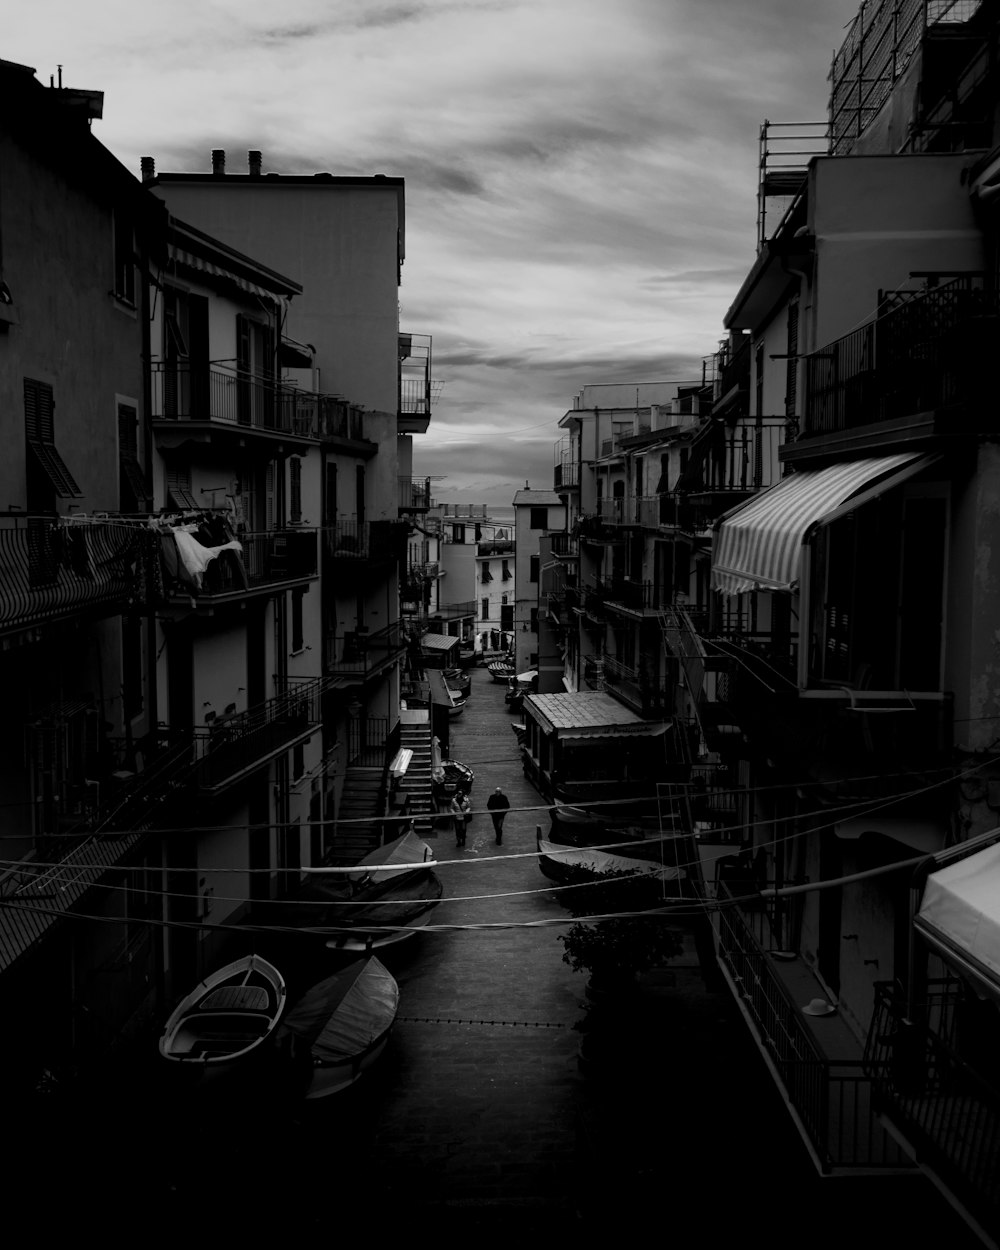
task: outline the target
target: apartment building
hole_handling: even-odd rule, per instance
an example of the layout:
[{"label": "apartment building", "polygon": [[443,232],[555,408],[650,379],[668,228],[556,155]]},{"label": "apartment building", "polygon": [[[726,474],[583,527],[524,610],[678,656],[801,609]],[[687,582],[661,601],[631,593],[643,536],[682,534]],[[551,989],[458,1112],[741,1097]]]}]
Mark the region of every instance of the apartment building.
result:
[{"label": "apartment building", "polygon": [[[999,1108],[982,1060],[998,1033],[1000,987],[968,936],[990,917],[960,890],[942,916],[928,902],[951,868],[989,894],[993,871],[981,848],[995,831],[996,587],[987,565],[998,540],[995,498],[1000,467],[986,373],[997,324],[995,101],[997,22],[990,5],[862,5],[833,64],[829,148],[773,182],[762,162],[761,201],[781,190],[787,200],[726,316],[728,369],[741,357],[756,435],[783,425],[780,481],[714,521],[709,616],[675,607],[671,648],[683,672],[702,738],[715,747],[727,784],[708,784],[702,814],[725,812],[743,852],[720,883],[719,946],[721,963],[820,1171],[892,1172],[919,1164],[989,1238],[1000,1230],[992,1149]],[[957,1137],[958,1118],[975,1129]]]},{"label": "apartment building", "polygon": [[137,748],[160,716],[152,674],[153,538],[144,525],[152,494],[147,381],[142,363],[148,351],[147,275],[163,256],[165,214],[93,134],[89,124],[103,113],[102,93],[40,84],[29,67],[0,61],[0,410],[5,414],[6,442],[0,465],[5,500],[0,532],[0,660],[5,692],[0,790],[6,865],[0,877],[0,973],[6,1002],[20,1002],[28,1028],[4,1031],[3,1054],[19,1075],[14,1104],[40,1080],[62,1080],[133,1033],[155,1008],[160,966],[158,935],[144,921],[158,910],[157,879],[145,870],[157,860],[146,833],[163,797],[152,762]]},{"label": "apartment building", "polygon": [[410,528],[429,508],[428,481],[411,477],[412,438],[427,430],[431,414],[431,341],[428,335],[400,332],[398,293],[405,253],[404,185],[400,178],[266,173],[262,153],[252,150],[241,173],[228,168],[225,151],[213,151],[211,173],[156,172],[149,161],[145,183],[178,217],[282,273],[296,268],[308,257],[310,281],[287,308],[282,326],[283,382],[330,400],[328,412],[320,421],[319,482],[310,520],[322,526],[321,593],[322,647],[310,652],[310,676],[322,679],[326,789],[323,811],[336,813],[346,791],[369,784],[365,774],[383,769],[399,738],[400,668],[406,645],[400,617],[400,573],[405,579]]}]

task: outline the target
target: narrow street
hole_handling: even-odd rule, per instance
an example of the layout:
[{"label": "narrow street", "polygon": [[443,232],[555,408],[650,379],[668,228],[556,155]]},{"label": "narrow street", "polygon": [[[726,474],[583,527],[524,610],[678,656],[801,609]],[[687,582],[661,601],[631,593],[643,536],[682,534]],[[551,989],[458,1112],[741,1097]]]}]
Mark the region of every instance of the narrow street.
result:
[{"label": "narrow street", "polygon": [[683,955],[647,990],[643,1013],[608,1066],[582,1069],[577,1054],[587,1011],[584,977],[563,964],[557,926],[530,926],[536,920],[569,919],[536,864],[535,835],[540,798],[523,776],[501,687],[476,668],[470,702],[452,726],[451,756],[474,768],[473,806],[480,810],[498,783],[513,803],[499,849],[487,815],[473,817],[465,850],[456,849],[449,821],[431,838],[447,900],[434,911],[434,925],[514,925],[427,932],[386,955],[400,986],[400,1012],[386,1055],[355,1087],[332,1099],[288,1105],[246,1092],[237,1098],[177,1089],[153,1055],[87,1119],[61,1129],[62,1157],[73,1160],[66,1188],[77,1230],[82,1207],[107,1244],[108,1211],[140,1241],[153,1229],[174,1235],[196,1227],[205,1239],[236,1235],[252,1244],[277,1235],[337,1239],[364,1220],[381,1243],[398,1236],[474,1235],[478,1244],[551,1236],[611,1237],[656,1226],[677,1246],[716,1245],[763,1231],[763,1184],[780,1172],[782,1201],[771,1217],[786,1235],[809,1232],[810,1245],[881,1246],[884,1237],[872,1209],[888,1203],[897,1229],[916,1246],[944,1236],[952,1250],[979,1245],[922,1176],[821,1180],[815,1173],[729,992],[705,981],[693,955]]}]

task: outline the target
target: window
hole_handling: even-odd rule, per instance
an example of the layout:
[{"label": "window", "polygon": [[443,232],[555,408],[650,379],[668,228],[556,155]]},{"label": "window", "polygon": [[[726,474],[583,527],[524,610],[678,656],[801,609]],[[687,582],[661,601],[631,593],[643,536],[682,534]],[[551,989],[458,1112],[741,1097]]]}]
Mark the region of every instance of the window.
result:
[{"label": "window", "polygon": [[529,581],[537,583],[539,579],[540,556],[534,555],[530,557],[529,566]]},{"label": "window", "polygon": [[144,473],[138,459],[137,426],[137,413],[135,407],[125,404],[118,404],[119,483],[120,509],[125,512],[137,512],[146,510],[149,494]]},{"label": "window", "polygon": [[488,598],[483,598],[481,602],[481,619],[485,621],[490,620],[489,611],[490,602]]},{"label": "window", "polygon": [[530,623],[529,627],[531,632],[537,633],[538,627],[538,611],[537,607],[532,607],[530,610]]},{"label": "window", "polygon": [[134,306],[135,302],[135,260],[132,221],[123,211],[119,210],[114,213],[114,293],[117,298]]},{"label": "window", "polygon": [[292,752],[292,781],[297,781],[303,777],[305,770],[304,755],[305,757],[305,743],[299,743],[294,746]]},{"label": "window", "polygon": [[530,528],[543,530],[547,528],[548,520],[548,509],[545,507],[530,507]]},{"label": "window", "polygon": [[301,524],[302,516],[301,489],[301,478],[302,462],[300,457],[291,457],[289,461],[289,523],[293,525]]},{"label": "window", "polygon": [[490,568],[490,561],[483,561],[481,579],[483,583],[487,583],[492,582],[493,578]]},{"label": "window", "polygon": [[457,543],[464,544],[465,540],[465,525],[452,525],[452,542]]},{"label": "window", "polygon": [[324,518],[326,526],[336,524],[338,513],[338,484],[337,475],[338,467],[335,462],[327,461],[325,479],[326,483],[325,496]]},{"label": "window", "polygon": [[28,510],[53,510],[37,506],[32,499],[40,500],[53,492],[60,498],[80,498],[83,494],[56,449],[54,438],[54,399],[52,387],[35,379],[24,378],[25,432],[29,455],[28,482]]},{"label": "window", "polygon": [[512,575],[509,565],[509,561],[505,559],[501,561],[502,567],[502,580],[506,581],[511,579]]},{"label": "window", "polygon": [[303,620],[303,600],[308,588],[297,588],[292,591],[291,598],[291,653],[296,653],[304,650]]},{"label": "window", "polygon": [[197,510],[199,505],[192,491],[190,465],[174,464],[167,467],[165,471],[165,487],[169,502],[168,506],[179,509]]},{"label": "window", "polygon": [[509,597],[506,593],[501,596],[501,605],[506,606],[508,603]]}]

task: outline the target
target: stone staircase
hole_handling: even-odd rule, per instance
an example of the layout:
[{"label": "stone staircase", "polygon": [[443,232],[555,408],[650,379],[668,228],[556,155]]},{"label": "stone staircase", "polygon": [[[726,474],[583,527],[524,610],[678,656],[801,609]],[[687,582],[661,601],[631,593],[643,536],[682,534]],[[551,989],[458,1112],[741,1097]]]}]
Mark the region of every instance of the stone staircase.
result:
[{"label": "stone staircase", "polygon": [[[347,771],[338,814],[338,825],[335,850],[329,861],[333,865],[350,865],[356,863],[381,844],[381,798],[383,771],[380,767],[350,766]],[[366,823],[339,823],[366,820]]]},{"label": "stone staircase", "polygon": [[422,723],[402,723],[400,730],[400,747],[411,750],[413,754],[406,772],[399,784],[399,791],[408,795],[407,810],[413,819],[416,832],[423,838],[435,832],[435,825],[431,818],[434,808],[432,793],[432,755],[430,722],[426,720]]}]

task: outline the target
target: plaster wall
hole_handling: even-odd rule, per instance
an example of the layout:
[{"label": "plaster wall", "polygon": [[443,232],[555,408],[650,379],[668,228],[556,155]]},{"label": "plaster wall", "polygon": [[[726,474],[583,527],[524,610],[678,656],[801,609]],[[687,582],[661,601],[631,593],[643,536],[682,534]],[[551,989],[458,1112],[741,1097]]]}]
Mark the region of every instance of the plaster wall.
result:
[{"label": "plaster wall", "polygon": [[878,291],[918,285],[910,276],[911,271],[963,271],[984,269],[982,235],[976,224],[963,174],[974,157],[958,153],[828,158],[818,158],[811,164],[809,188],[809,227],[816,237],[814,346],[822,347],[874,316]]},{"label": "plaster wall", "polygon": [[57,500],[56,510],[64,514],[71,503],[82,511],[117,510],[119,503],[117,397],[132,397],[141,417],[142,377],[142,327],[137,311],[114,299],[114,221],[111,201],[70,182],[0,133],[0,166],[3,170],[3,196],[0,204],[4,278],[14,297],[18,322],[0,335],[0,413],[3,417],[4,453],[0,460],[0,487],[5,506],[26,507],[26,458],[23,380],[28,377],[52,385],[55,405],[54,422],[56,446],[84,495],[80,500]]}]

